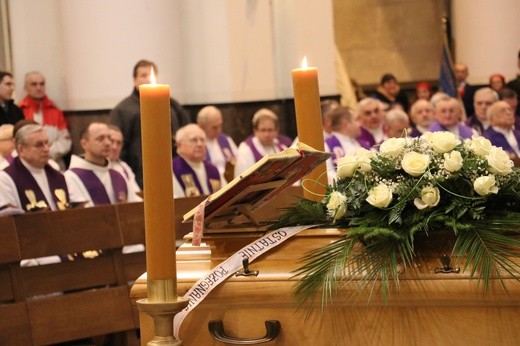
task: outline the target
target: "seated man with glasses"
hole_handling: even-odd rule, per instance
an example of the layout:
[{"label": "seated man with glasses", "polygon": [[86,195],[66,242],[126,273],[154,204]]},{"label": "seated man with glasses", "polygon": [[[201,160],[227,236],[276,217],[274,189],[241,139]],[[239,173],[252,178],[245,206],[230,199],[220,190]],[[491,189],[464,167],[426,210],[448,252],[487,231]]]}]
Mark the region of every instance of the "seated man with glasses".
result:
[{"label": "seated man with glasses", "polygon": [[204,131],[197,124],[189,124],[180,128],[175,135],[178,156],[173,159],[173,175],[174,197],[190,197],[213,194],[227,183],[216,166],[209,162],[204,160],[206,155],[206,136]]},{"label": "seated man with glasses", "polygon": [[239,145],[238,149],[234,176],[236,177],[259,161],[264,155],[280,152],[287,148],[291,143],[284,143],[280,140],[279,131],[279,123],[278,116],[272,111],[266,108],[262,108],[255,113],[252,120],[253,131],[253,135],[248,137]]},{"label": "seated man with glasses", "polygon": [[10,166],[0,172],[0,206],[10,206],[27,211],[46,210],[63,210],[69,207],[69,196],[67,184],[63,174],[49,165],[50,155],[50,145],[48,137],[42,126],[37,124],[29,124],[17,129],[15,136],[15,145],[18,155]]},{"label": "seated man with glasses", "polygon": [[383,142],[386,138],[384,131],[385,105],[383,102],[373,98],[365,98],[359,102],[356,111],[356,118],[360,126],[361,134],[356,139],[362,147],[368,150],[377,145]]}]

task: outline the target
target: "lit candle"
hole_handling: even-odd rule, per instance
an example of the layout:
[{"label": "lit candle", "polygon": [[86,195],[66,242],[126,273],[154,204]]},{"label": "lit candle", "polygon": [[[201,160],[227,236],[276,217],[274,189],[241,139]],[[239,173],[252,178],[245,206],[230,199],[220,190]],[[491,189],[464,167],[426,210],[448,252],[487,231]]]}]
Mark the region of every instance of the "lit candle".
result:
[{"label": "lit candle", "polygon": [[147,280],[164,280],[173,279],[174,285],[174,293],[176,297],[176,271],[173,184],[172,165],[172,140],[170,110],[170,86],[156,84],[152,69],[152,83],[139,86],[140,99],[141,121],[143,177],[144,187],[144,204],[146,247],[146,258]]},{"label": "lit candle", "polygon": [[[302,67],[292,70],[292,75],[297,126],[298,140],[318,150],[324,151],[324,141],[321,110],[319,89],[318,84],[318,73],[316,68],[307,66],[306,56],[302,62]],[[327,181],[326,168],[326,164],[323,163],[303,178],[309,181],[304,182],[304,197],[316,201],[320,201],[325,196]]]}]

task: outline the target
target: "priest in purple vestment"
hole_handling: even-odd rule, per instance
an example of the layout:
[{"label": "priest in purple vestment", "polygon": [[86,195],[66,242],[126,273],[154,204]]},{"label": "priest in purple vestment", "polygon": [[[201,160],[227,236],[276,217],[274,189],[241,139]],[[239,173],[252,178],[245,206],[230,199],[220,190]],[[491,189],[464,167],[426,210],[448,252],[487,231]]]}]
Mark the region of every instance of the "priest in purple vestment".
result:
[{"label": "priest in purple vestment", "polygon": [[206,153],[206,136],[204,131],[196,124],[188,124],[177,131],[175,135],[178,156],[173,159],[173,175],[174,197],[190,197],[213,194],[227,183],[215,165],[209,162],[204,160]]},{"label": "priest in purple vestment", "polygon": [[234,175],[236,177],[259,161],[264,155],[281,152],[289,146],[283,143],[279,139],[279,123],[278,116],[272,111],[266,108],[262,108],[255,113],[252,120],[253,130],[253,135],[248,137],[239,145]]},{"label": "priest in purple vestment", "polygon": [[73,155],[68,169],[65,173],[65,177],[68,185],[72,202],[86,202],[86,206],[142,201],[134,187],[127,183],[122,174],[112,168],[107,158],[110,153],[111,142],[109,126],[105,123],[93,122],[82,131],[80,143],[84,152],[84,156]]},{"label": "priest in purple vestment", "polygon": [[221,111],[216,106],[204,106],[198,113],[197,118],[197,123],[204,131],[206,135],[206,156],[205,160],[210,162],[216,166],[221,174],[225,176],[227,180],[231,180],[233,177],[234,166],[236,161],[237,147],[232,138],[226,134],[222,132],[223,120]]},{"label": "priest in purple vestment", "polygon": [[360,125],[361,134],[356,138],[360,145],[369,151],[373,147],[381,143],[386,139],[383,128],[385,113],[385,104],[379,100],[374,98],[366,98],[359,101],[356,111],[356,118]]},{"label": "priest in purple vestment", "polygon": [[429,128],[428,131],[432,132],[443,131],[449,131],[464,139],[470,138],[474,135],[478,135],[478,133],[464,123],[462,118],[463,116],[462,105],[459,100],[448,96],[446,96],[436,101],[434,108],[435,113],[434,118],[435,120]]},{"label": "priest in purple vestment", "polygon": [[15,135],[15,144],[18,155],[8,167],[0,172],[0,207],[8,206],[26,211],[49,210],[63,210],[69,207],[69,192],[63,174],[53,168],[48,164],[50,157],[50,146],[48,136],[41,125],[30,124],[20,128]]},{"label": "priest in purple vestment", "polygon": [[488,121],[490,122],[490,126],[484,131],[483,135],[495,146],[500,147],[509,154],[511,158],[516,158],[520,157],[520,130],[514,128],[515,122],[515,117],[513,108],[506,101],[497,101],[488,108],[487,115]]}]

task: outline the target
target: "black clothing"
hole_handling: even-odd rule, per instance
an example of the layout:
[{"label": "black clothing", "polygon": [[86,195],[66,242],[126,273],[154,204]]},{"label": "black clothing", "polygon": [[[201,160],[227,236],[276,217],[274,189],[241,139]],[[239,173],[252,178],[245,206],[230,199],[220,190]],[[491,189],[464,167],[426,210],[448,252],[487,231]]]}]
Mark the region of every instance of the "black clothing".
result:
[{"label": "black clothing", "polygon": [[[142,189],[143,187],[142,151],[141,144],[141,130],[140,107],[139,94],[138,90],[134,88],[132,94],[120,102],[110,113],[110,123],[119,127],[122,132],[124,140],[123,146],[120,158],[124,161],[131,167],[135,174],[137,182]],[[172,141],[175,133],[182,126],[187,125],[190,121],[189,116],[177,101],[170,97],[171,121]],[[176,156],[175,148],[172,142],[173,152],[171,157]]]},{"label": "black clothing", "polygon": [[11,124],[13,125],[20,120],[24,120],[24,116],[22,110],[16,105],[15,105],[13,100],[9,100],[4,103],[4,105],[0,105],[0,125],[7,124]]}]

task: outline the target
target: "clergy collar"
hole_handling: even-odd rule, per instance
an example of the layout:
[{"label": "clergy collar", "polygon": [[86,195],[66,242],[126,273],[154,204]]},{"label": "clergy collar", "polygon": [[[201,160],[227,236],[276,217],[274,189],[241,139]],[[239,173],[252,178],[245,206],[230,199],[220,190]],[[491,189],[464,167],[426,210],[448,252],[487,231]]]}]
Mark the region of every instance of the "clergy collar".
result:
[{"label": "clergy collar", "polygon": [[40,173],[44,171],[44,168],[40,168],[33,166],[27,162],[27,161],[20,157],[20,160],[25,167],[32,173],[36,173],[34,174]]},{"label": "clergy collar", "polygon": [[508,134],[512,133],[512,128],[506,129],[500,127],[492,126],[493,130],[495,130],[497,132],[501,133],[505,135],[510,135]]}]

